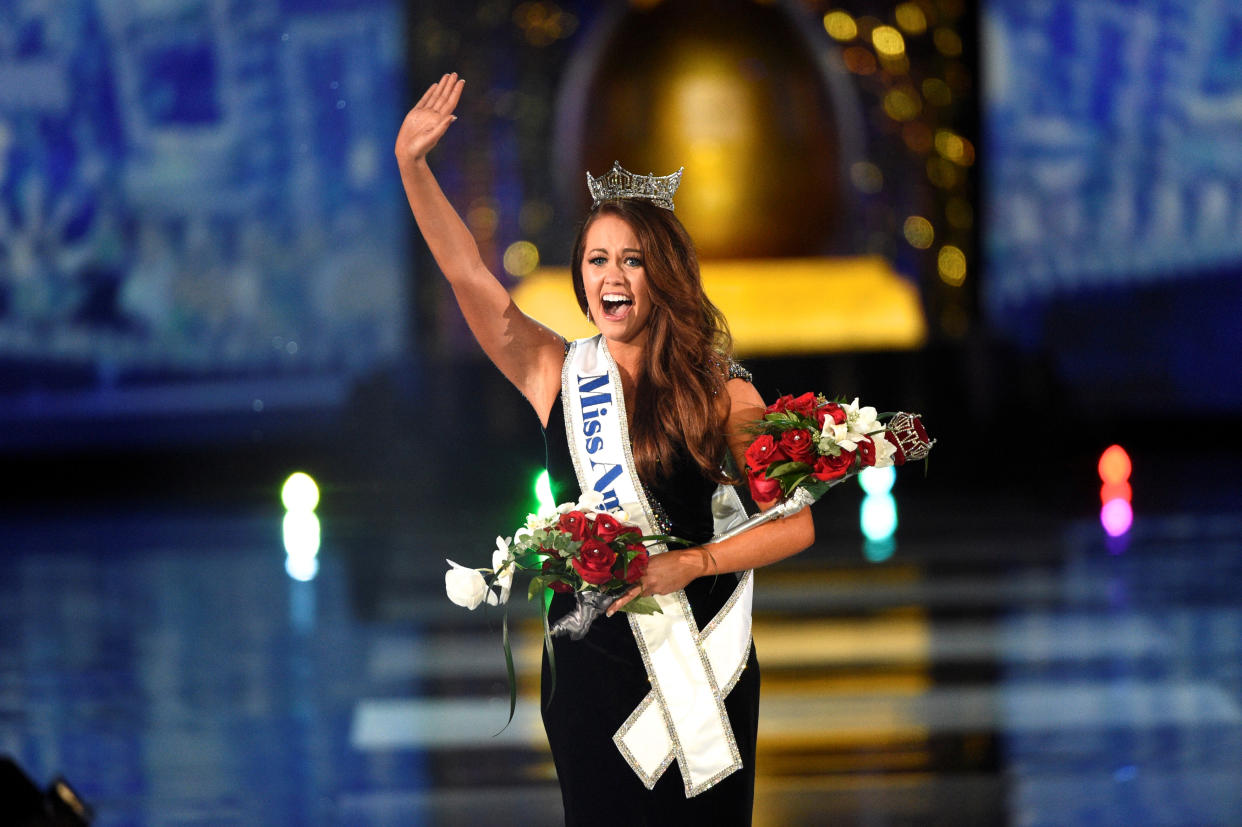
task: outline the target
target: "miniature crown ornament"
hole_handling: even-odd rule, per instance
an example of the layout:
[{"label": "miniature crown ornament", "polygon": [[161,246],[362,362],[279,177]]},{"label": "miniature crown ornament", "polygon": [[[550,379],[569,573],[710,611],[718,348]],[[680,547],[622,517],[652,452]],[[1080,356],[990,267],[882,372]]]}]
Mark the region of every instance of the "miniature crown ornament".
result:
[{"label": "miniature crown ornament", "polygon": [[586,172],[588,187],[593,199],[593,207],[606,200],[628,198],[647,200],[663,208],[674,211],[673,196],[680,183],[684,168],[666,176],[638,175],[626,170],[615,160],[612,167],[607,173],[597,178]]}]

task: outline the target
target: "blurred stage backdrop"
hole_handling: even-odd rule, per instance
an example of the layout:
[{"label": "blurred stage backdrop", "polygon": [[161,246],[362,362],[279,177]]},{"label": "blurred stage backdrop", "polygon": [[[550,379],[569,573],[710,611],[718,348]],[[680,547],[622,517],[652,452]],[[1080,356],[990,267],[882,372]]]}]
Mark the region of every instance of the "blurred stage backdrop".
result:
[{"label": "blurred stage backdrop", "polygon": [[[30,682],[29,651],[61,645],[41,635],[45,599],[67,635],[83,634],[76,661],[48,661],[46,680],[115,654],[71,621],[83,601],[100,617],[144,601],[108,561],[127,555],[137,582],[161,582],[138,549],[267,543],[282,555],[278,487],[289,471],[307,469],[321,482],[322,562],[339,576],[319,589],[319,623],[405,623],[438,596],[439,559],[482,560],[495,535],[527,513],[544,448],[536,418],[475,346],[406,208],[391,148],[405,109],[444,71],[467,78],[458,118],[430,161],[492,267],[527,312],[570,337],[589,333],[568,287],[568,247],[588,203],[583,170],[667,173],[686,166],[676,211],[698,243],[706,281],[765,397],[813,389],[921,412],[940,441],[927,479],[907,471],[907,538],[973,544],[988,530],[1042,530],[1068,516],[1099,532],[1096,459],[1111,442],[1129,447],[1143,509],[1229,514],[1239,503],[1231,435],[1242,418],[1239,316],[1242,311],[1242,10],[1214,0],[659,1],[447,0],[6,0],[0,4],[0,506],[0,638],[0,674]],[[86,749],[75,764],[55,715],[34,726],[25,708],[36,691],[0,689],[0,747],[44,780],[57,770],[121,812],[145,813],[176,793],[143,787],[126,745]],[[271,793],[288,805],[299,782],[324,791],[460,782],[459,765],[414,758],[388,764],[344,761],[344,728],[299,722],[316,766],[284,752],[270,762],[291,772]],[[287,617],[261,617],[266,570],[248,557],[249,595],[258,637],[293,636],[292,663],[304,665],[316,602],[290,591]],[[1004,776],[1003,750],[987,736],[920,747],[939,760]],[[819,515],[823,566],[840,565],[828,546],[846,525],[851,566],[859,556],[858,524]],[[204,616],[164,607],[172,639],[202,647]],[[1014,823],[1113,823],[1041,808],[1037,794]],[[1020,809],[988,786],[977,824]],[[219,748],[262,776],[247,739],[227,737]],[[437,692],[496,690],[495,684],[441,676]],[[872,563],[902,564],[891,539],[865,547]],[[111,760],[122,760],[124,794],[98,779]],[[173,570],[167,588],[194,592],[193,568]],[[61,560],[76,560],[68,596],[56,597]],[[325,821],[323,809],[301,800],[299,823]],[[900,820],[934,823],[952,806]],[[1214,541],[1236,551],[1236,526]],[[837,800],[835,813],[870,821]],[[228,659],[218,639],[205,654]]]}]

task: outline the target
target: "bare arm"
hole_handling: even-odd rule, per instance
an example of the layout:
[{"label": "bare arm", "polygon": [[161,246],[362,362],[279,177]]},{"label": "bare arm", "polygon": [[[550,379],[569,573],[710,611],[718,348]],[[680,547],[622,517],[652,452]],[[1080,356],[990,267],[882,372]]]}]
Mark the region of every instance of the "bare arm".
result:
[{"label": "bare arm", "polygon": [[[814,542],[814,524],[808,507],[794,515],[770,521],[727,540],[698,547],[670,551],[651,557],[647,571],[638,587],[616,601],[609,610],[609,615],[640,594],[667,594],[679,590],[697,577],[760,568],[791,556],[809,547]],[[727,383],[730,408],[726,425],[729,448],[739,469],[745,467],[744,453],[751,437],[743,428],[748,422],[762,418],[766,406],[752,384],[736,378]],[[763,511],[777,503],[773,501],[758,504]]]},{"label": "bare arm", "polygon": [[465,82],[452,73],[431,86],[405,118],[394,146],[404,189],[416,222],[435,259],[447,279],[471,331],[489,358],[534,406],[541,419],[546,419],[558,391],[564,339],[520,311],[502,284],[485,266],[474,238],[442,192],[425,158],[449,128]]}]

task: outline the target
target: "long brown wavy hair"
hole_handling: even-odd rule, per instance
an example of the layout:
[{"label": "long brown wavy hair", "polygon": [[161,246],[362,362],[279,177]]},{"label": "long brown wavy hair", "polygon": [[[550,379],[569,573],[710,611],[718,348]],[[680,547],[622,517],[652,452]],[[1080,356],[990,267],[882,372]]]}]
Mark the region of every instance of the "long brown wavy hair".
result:
[{"label": "long brown wavy hair", "polygon": [[601,215],[615,215],[631,226],[640,246],[652,308],[647,324],[646,364],[636,380],[636,396],[629,425],[634,458],[640,477],[657,480],[671,471],[671,463],[661,463],[662,458],[671,459],[682,446],[711,480],[728,483],[737,482],[725,474],[721,464],[726,452],[724,434],[728,406],[723,404],[733,344],[725,317],[704,293],[695,246],[681,223],[671,211],[635,198],[601,201],[584,219],[574,244],[571,265],[575,295],[585,315],[588,309],[582,270],[587,230]]}]

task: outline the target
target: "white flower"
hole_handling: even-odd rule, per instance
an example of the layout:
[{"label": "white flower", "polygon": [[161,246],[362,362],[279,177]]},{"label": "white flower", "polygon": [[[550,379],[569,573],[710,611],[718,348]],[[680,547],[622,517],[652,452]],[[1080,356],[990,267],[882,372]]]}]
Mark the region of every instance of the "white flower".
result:
[{"label": "white flower", "polygon": [[894,464],[893,457],[895,453],[896,449],[886,438],[886,434],[878,433],[871,436],[875,447],[875,460],[874,467],[881,468],[889,467]]},{"label": "white flower", "polygon": [[859,407],[859,399],[855,398],[852,403],[843,406],[847,416],[846,423],[850,432],[860,436],[867,435],[878,428],[876,420],[877,413],[875,408],[871,406]]},{"label": "white flower", "polygon": [[515,572],[516,565],[509,552],[508,545],[504,538],[497,537],[497,549],[493,552],[492,569],[497,574],[492,586],[499,586],[500,590],[499,599],[493,589],[488,589],[486,599],[489,605],[496,605],[507,602]]},{"label": "white flower", "polygon": [[589,490],[582,493],[577,505],[577,509],[584,511],[598,511],[605,500],[602,493],[594,490]]},{"label": "white flower", "polygon": [[824,424],[824,428],[817,443],[820,454],[835,456],[840,453],[838,448],[852,451],[856,449],[856,443],[849,438],[851,435],[847,423],[837,424],[827,419]]},{"label": "white flower", "polygon": [[473,610],[485,600],[489,593],[484,577],[479,570],[464,567],[450,560],[446,560],[451,567],[445,574],[445,580],[446,592],[450,600],[457,605]]}]

